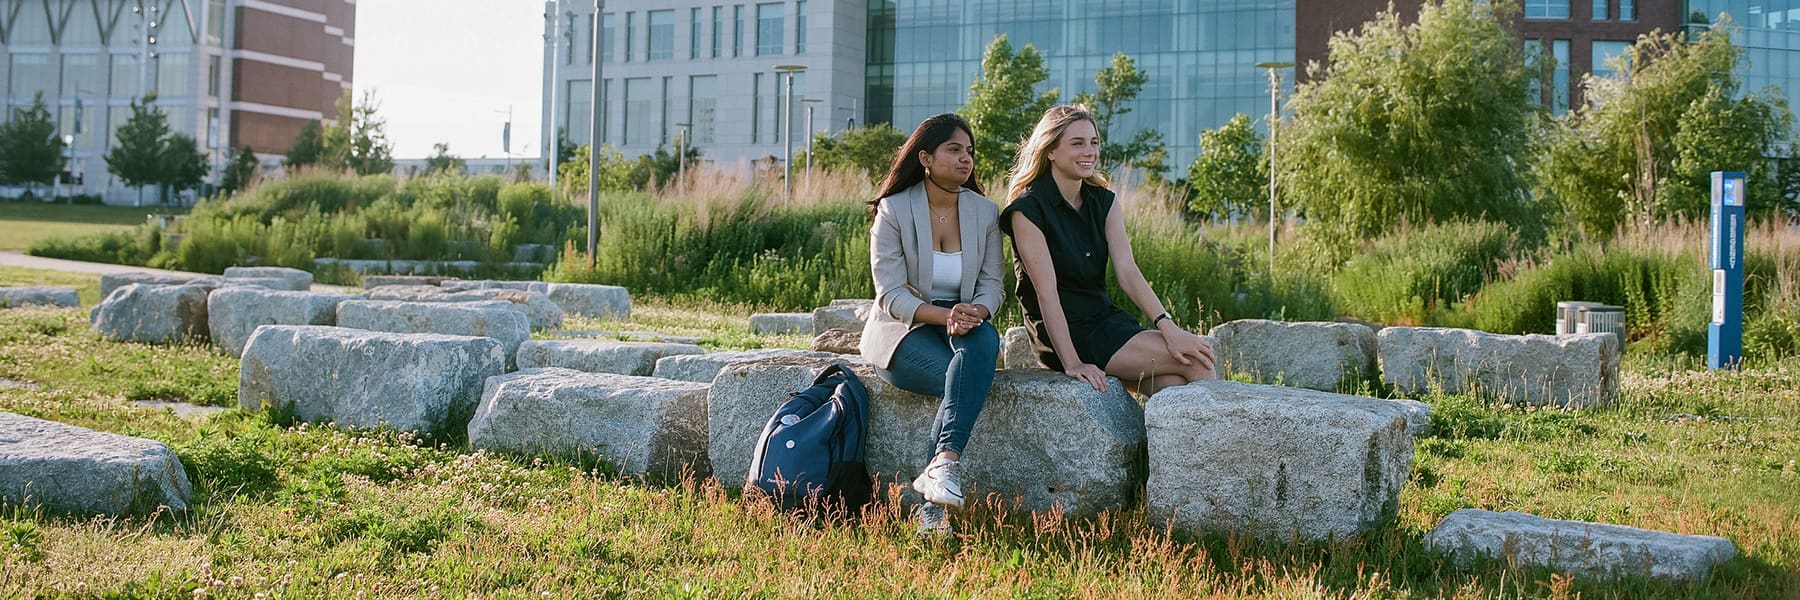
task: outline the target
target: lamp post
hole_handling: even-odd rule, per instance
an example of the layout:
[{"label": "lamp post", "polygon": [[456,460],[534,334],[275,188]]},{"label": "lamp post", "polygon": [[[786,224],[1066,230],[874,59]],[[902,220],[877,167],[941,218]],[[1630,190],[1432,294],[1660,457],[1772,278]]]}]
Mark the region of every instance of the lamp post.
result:
[{"label": "lamp post", "polygon": [[572,33],[566,27],[556,33],[557,26],[565,21],[561,17],[561,0],[555,0],[552,11],[544,15],[554,33],[545,35],[546,42],[550,47],[550,57],[549,124],[550,142],[547,146],[547,174],[549,187],[554,190],[556,186],[558,159],[557,151],[560,147],[559,131],[557,127],[557,92],[561,84],[558,75],[558,65],[564,40],[572,38]]},{"label": "lamp post", "polygon": [[806,105],[806,117],[805,126],[807,161],[806,162],[806,171],[809,178],[811,177],[813,162],[813,152],[814,110],[817,104],[823,102],[823,99],[813,98],[806,98],[801,101]]},{"label": "lamp post", "polygon": [[775,67],[776,71],[787,74],[782,120],[783,125],[784,151],[783,159],[784,165],[784,181],[785,187],[784,208],[792,205],[793,192],[791,152],[792,148],[792,124],[793,80],[795,75],[805,71],[808,67],[801,65],[782,65]]},{"label": "lamp post", "polygon": [[1276,69],[1294,67],[1294,62],[1258,62],[1255,67],[1269,70],[1271,106],[1269,121],[1269,178],[1269,247],[1268,270],[1271,279],[1273,274],[1278,217],[1276,201],[1276,134],[1278,122],[1278,96],[1280,88],[1280,79]]},{"label": "lamp post", "polygon": [[673,124],[681,129],[677,141],[677,148],[676,155],[678,166],[677,183],[678,189],[678,193],[685,194],[685,147],[688,142],[688,139],[691,123],[687,122],[682,122]]},{"label": "lamp post", "polygon": [[[590,61],[592,65],[590,100],[590,138],[588,161],[588,184],[589,204],[587,228],[587,249],[588,267],[591,272],[596,265],[598,194],[598,155],[601,137],[601,116],[605,99],[601,94],[601,58],[605,53],[597,49]],[[592,31],[599,32],[605,0],[595,0],[592,27]],[[597,46],[600,35],[596,33],[594,37]]]}]

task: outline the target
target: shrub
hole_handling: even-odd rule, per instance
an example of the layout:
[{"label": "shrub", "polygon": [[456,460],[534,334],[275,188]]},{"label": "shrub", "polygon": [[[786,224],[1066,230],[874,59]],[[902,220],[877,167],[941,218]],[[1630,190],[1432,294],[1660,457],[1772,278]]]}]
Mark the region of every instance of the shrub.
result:
[{"label": "shrub", "polygon": [[161,248],[163,237],[162,229],[146,225],[140,225],[130,230],[103,233],[73,238],[51,238],[34,241],[25,252],[33,256],[115,264],[138,265],[147,264]]},{"label": "shrub", "polygon": [[1392,324],[1417,325],[1426,322],[1430,315],[1446,308],[1481,289],[1482,285],[1493,277],[1499,262],[1514,255],[1518,240],[1508,227],[1496,223],[1477,221],[1440,224],[1379,239],[1369,244],[1368,250],[1349,259],[1332,278],[1343,312],[1363,319]]}]

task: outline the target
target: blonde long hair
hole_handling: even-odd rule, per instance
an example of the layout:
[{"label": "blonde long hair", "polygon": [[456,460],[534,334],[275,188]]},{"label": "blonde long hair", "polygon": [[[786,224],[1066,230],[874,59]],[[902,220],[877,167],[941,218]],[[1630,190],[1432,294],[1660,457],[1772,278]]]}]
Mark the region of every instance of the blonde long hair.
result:
[{"label": "blonde long hair", "polygon": [[[1049,170],[1048,152],[1054,150],[1067,128],[1075,122],[1086,121],[1097,125],[1087,106],[1080,104],[1054,106],[1044,113],[1025,142],[1020,146],[1013,167],[1008,177],[1006,201],[1011,202],[1023,196],[1032,183]],[[1111,185],[1104,173],[1097,170],[1083,181],[1089,184],[1102,187]]]}]

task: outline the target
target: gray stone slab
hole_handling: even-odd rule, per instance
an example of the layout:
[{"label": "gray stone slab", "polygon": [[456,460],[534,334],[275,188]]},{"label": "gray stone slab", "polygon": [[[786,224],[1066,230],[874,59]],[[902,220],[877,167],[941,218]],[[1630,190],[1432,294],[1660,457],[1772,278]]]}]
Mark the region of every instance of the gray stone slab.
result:
[{"label": "gray stone slab", "polygon": [[711,383],[723,367],[735,363],[781,357],[809,359],[837,359],[842,357],[833,353],[780,348],[666,356],[657,360],[652,376],[659,378],[704,383]]},{"label": "gray stone slab", "polygon": [[75,288],[59,287],[0,287],[0,308],[10,308],[28,306],[38,306],[72,308],[81,305]]},{"label": "gray stone slab", "polygon": [[223,350],[233,355],[241,355],[244,346],[257,327],[264,325],[335,325],[337,304],[358,296],[338,294],[314,294],[309,292],[287,291],[245,287],[225,287],[215,291],[207,297],[208,328],[213,342]]},{"label": "gray stone slab", "polygon": [[512,364],[519,345],[530,338],[530,330],[528,318],[508,302],[431,303],[386,301],[345,301],[338,305],[337,324],[342,327],[398,333],[431,333],[492,338],[500,342],[508,365]]},{"label": "gray stone slab", "polygon": [[1470,393],[1507,401],[1572,408],[1605,406],[1617,397],[1620,354],[1617,337],[1606,333],[1563,335],[1502,335],[1466,329],[1389,327],[1377,334],[1380,360],[1384,381],[1401,395],[1418,396],[1439,389],[1449,393]]},{"label": "gray stone slab", "polygon": [[1328,322],[1289,322],[1254,319],[1244,319],[1224,323],[1213,328],[1210,333],[1217,341],[1217,356],[1222,366],[1218,371],[1223,374],[1248,373],[1259,382],[1328,391],[1354,391],[1365,378],[1372,377],[1376,371],[1376,336],[1369,327],[1359,324]]},{"label": "gray stone slab", "polygon": [[196,274],[192,275],[140,272],[105,273],[101,277],[99,297],[103,299],[107,298],[118,288],[131,284],[160,285],[197,285],[209,290],[220,286],[223,281],[222,277]]},{"label": "gray stone slab", "polygon": [[270,325],[259,328],[248,342],[240,363],[239,406],[250,411],[266,407],[291,411],[301,421],[335,423],[339,426],[365,428],[388,426],[405,431],[441,433],[464,428],[479,401],[485,379],[505,372],[505,359],[501,343],[491,338],[421,333],[391,333],[334,327]]},{"label": "gray stone slab", "polygon": [[812,332],[815,336],[834,329],[860,333],[863,329],[873,305],[873,300],[849,299],[836,299],[829,305],[813,310]]},{"label": "gray stone slab", "polygon": [[206,339],[208,335],[207,288],[196,285],[162,285],[128,284],[117,289],[96,307],[93,317],[93,328],[104,338],[115,341],[150,343],[169,343],[189,339]]},{"label": "gray stone slab", "polygon": [[651,376],[659,359],[669,356],[703,354],[705,349],[695,345],[652,342],[635,342],[594,339],[582,340],[528,340],[519,347],[517,362],[520,369],[530,369],[555,367],[587,372],[642,376]]},{"label": "gray stone slab", "polygon": [[707,447],[706,398],[709,385],[652,378],[548,368],[530,369],[488,379],[477,412],[467,428],[471,447],[501,449],[531,454],[574,454],[599,457],[619,467],[623,473],[680,476],[684,471],[700,479],[710,475]]},{"label": "gray stone slab", "polygon": [[1461,509],[1450,514],[1426,536],[1425,544],[1465,562],[1479,555],[1525,565],[1542,566],[1599,579],[1627,576],[1689,581],[1706,579],[1713,567],[1737,555],[1734,542],[1721,537],[1678,534],[1617,525],[1549,519],[1516,512],[1494,512],[1476,509]]},{"label": "gray stone slab", "polygon": [[40,506],[53,512],[92,515],[151,514],[162,505],[176,511],[186,511],[193,490],[182,465],[171,449],[161,442],[103,432],[0,411],[0,500],[9,505]]},{"label": "gray stone slab", "polygon": [[813,315],[809,313],[762,313],[750,315],[749,320],[749,326],[752,332],[757,334],[774,335],[806,333],[812,333],[813,323]]},{"label": "gray stone slab", "polygon": [[270,288],[292,291],[310,291],[313,281],[313,274],[304,270],[282,267],[253,267],[236,266],[226,268],[223,275],[227,280],[248,278],[253,279],[273,279],[283,282],[281,286]]}]

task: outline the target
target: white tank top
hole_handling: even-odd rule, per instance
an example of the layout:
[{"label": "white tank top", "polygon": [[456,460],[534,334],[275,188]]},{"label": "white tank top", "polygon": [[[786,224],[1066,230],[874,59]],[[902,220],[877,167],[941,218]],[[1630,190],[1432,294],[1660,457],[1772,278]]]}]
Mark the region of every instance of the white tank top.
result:
[{"label": "white tank top", "polygon": [[944,300],[959,301],[963,263],[962,252],[948,253],[934,251],[934,261],[930,287],[930,300]]}]

